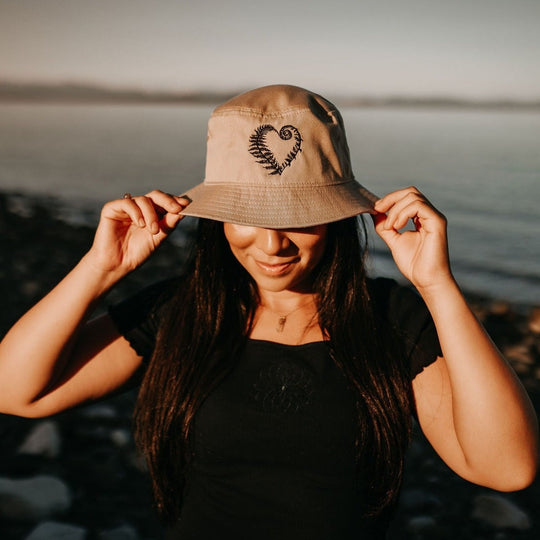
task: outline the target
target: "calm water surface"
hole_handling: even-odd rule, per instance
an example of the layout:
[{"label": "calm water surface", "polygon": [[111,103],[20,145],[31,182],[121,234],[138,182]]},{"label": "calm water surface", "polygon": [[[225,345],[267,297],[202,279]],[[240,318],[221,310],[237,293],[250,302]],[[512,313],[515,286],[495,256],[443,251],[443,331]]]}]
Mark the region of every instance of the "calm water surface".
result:
[{"label": "calm water surface", "polygon": [[[356,178],[378,195],[409,185],[417,185],[449,219],[450,248],[455,272],[464,288],[527,304],[540,304],[540,268],[538,235],[540,231],[540,113],[396,109],[343,109]],[[53,196],[61,202],[62,214],[71,220],[95,222],[102,203],[125,192],[140,193],[156,188],[179,194],[203,179],[207,120],[212,106],[50,105],[0,105],[0,189],[38,196]],[[381,242],[376,239],[373,246],[375,271],[395,276],[396,271]]]}]

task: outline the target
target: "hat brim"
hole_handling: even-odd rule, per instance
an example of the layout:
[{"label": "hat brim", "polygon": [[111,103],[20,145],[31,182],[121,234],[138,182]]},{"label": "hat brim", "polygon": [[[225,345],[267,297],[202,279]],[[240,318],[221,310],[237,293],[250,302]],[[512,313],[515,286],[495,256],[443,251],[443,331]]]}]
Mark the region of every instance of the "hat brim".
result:
[{"label": "hat brim", "polygon": [[192,202],[180,213],[183,215],[210,219],[244,225],[278,229],[307,227],[337,221],[363,213],[376,213],[373,208],[375,201],[380,199],[353,179],[335,184],[322,186],[306,185],[290,185],[285,189],[279,185],[253,185],[225,183],[201,183],[183,194]]}]

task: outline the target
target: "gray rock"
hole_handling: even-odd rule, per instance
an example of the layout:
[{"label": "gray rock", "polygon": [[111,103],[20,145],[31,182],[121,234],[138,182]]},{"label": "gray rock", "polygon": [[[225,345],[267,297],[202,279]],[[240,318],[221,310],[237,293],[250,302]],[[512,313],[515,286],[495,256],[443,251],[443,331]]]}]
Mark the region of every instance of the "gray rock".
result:
[{"label": "gray rock", "polygon": [[57,423],[49,420],[38,423],[30,432],[17,451],[22,454],[37,455],[50,458],[55,458],[60,454],[61,448],[61,438]]},{"label": "gray rock", "polygon": [[87,533],[86,529],[72,525],[54,522],[43,522],[38,525],[26,538],[25,540],[83,540],[87,537]]},{"label": "gray rock", "polygon": [[36,281],[26,281],[21,284],[21,291],[22,295],[28,298],[32,298],[40,292],[40,284]]},{"label": "gray rock", "polygon": [[511,501],[499,495],[493,494],[494,495],[487,494],[474,497],[473,506],[472,517],[484,522],[493,527],[502,529],[506,528],[520,530],[527,530],[531,528],[531,522],[527,514]]},{"label": "gray rock", "polygon": [[402,508],[409,513],[423,511],[432,513],[438,510],[442,507],[442,503],[436,496],[429,492],[419,489],[404,489],[401,494],[399,503],[401,508]]},{"label": "gray rock", "polygon": [[137,530],[129,524],[126,524],[119,527],[101,532],[98,536],[98,540],[139,540],[139,536]]},{"label": "gray rock", "polygon": [[136,452],[131,452],[128,457],[128,463],[139,471],[145,473],[147,472],[148,468],[145,458],[140,453]]},{"label": "gray rock", "polygon": [[129,430],[125,429],[115,429],[110,432],[110,440],[114,443],[116,447],[121,448],[126,447],[131,441],[131,435]]},{"label": "gray rock", "polygon": [[437,530],[437,522],[433,517],[421,515],[411,518],[408,523],[407,527],[410,532],[414,534],[419,534],[432,533]]},{"label": "gray rock", "polygon": [[37,521],[65,511],[71,506],[72,499],[68,486],[61,480],[51,476],[41,475],[32,478],[17,480],[6,478],[0,478],[0,517],[10,520],[25,521]]},{"label": "gray rock", "polygon": [[79,427],[77,431],[78,435],[87,439],[90,439],[95,442],[100,441],[110,441],[110,429],[102,425],[93,425],[93,422],[92,425]]},{"label": "gray rock", "polygon": [[112,406],[105,404],[98,404],[94,405],[91,405],[82,410],[81,413],[84,417],[94,419],[114,419],[118,417],[118,413],[116,409]]}]

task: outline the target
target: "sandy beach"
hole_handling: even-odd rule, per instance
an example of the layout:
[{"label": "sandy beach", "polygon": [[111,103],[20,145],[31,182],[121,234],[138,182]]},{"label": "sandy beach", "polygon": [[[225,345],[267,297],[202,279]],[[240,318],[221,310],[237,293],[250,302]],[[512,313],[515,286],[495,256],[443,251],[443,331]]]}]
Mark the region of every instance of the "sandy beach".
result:
[{"label": "sandy beach", "polygon": [[[135,390],[98,403],[67,412],[50,419],[29,420],[0,415],[0,531],[4,540],[26,539],[40,527],[71,527],[73,538],[102,539],[161,539],[162,531],[153,508],[149,486],[140,457],[135,452],[130,427]],[[540,539],[540,522],[537,516],[540,499],[540,481],[518,493],[500,493],[468,484],[446,468],[417,430],[409,452],[406,476],[399,507],[389,540],[442,539]],[[0,281],[2,304],[0,312],[0,335],[4,335],[12,323],[61,279],[92,244],[93,229],[85,226],[73,226],[54,218],[54,212],[45,204],[28,199],[25,207],[14,212],[9,203],[9,197],[0,193]],[[540,307],[520,305],[479,296],[470,291],[467,295],[475,311],[524,383],[536,408],[540,411]],[[114,302],[147,284],[174,274],[182,260],[178,247],[166,242],[156,256],[112,291],[103,305]],[[57,505],[39,501],[22,502],[8,491],[14,482],[47,478],[32,485],[52,490],[47,498]]]}]

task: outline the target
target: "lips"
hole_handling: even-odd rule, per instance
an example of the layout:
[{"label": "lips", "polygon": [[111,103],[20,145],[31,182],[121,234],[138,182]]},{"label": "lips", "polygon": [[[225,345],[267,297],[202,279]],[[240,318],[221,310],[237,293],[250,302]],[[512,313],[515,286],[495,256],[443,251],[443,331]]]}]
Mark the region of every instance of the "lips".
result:
[{"label": "lips", "polygon": [[274,263],[268,263],[256,260],[255,261],[256,264],[265,274],[273,276],[278,276],[287,273],[290,268],[297,260],[291,260],[286,262]]}]

